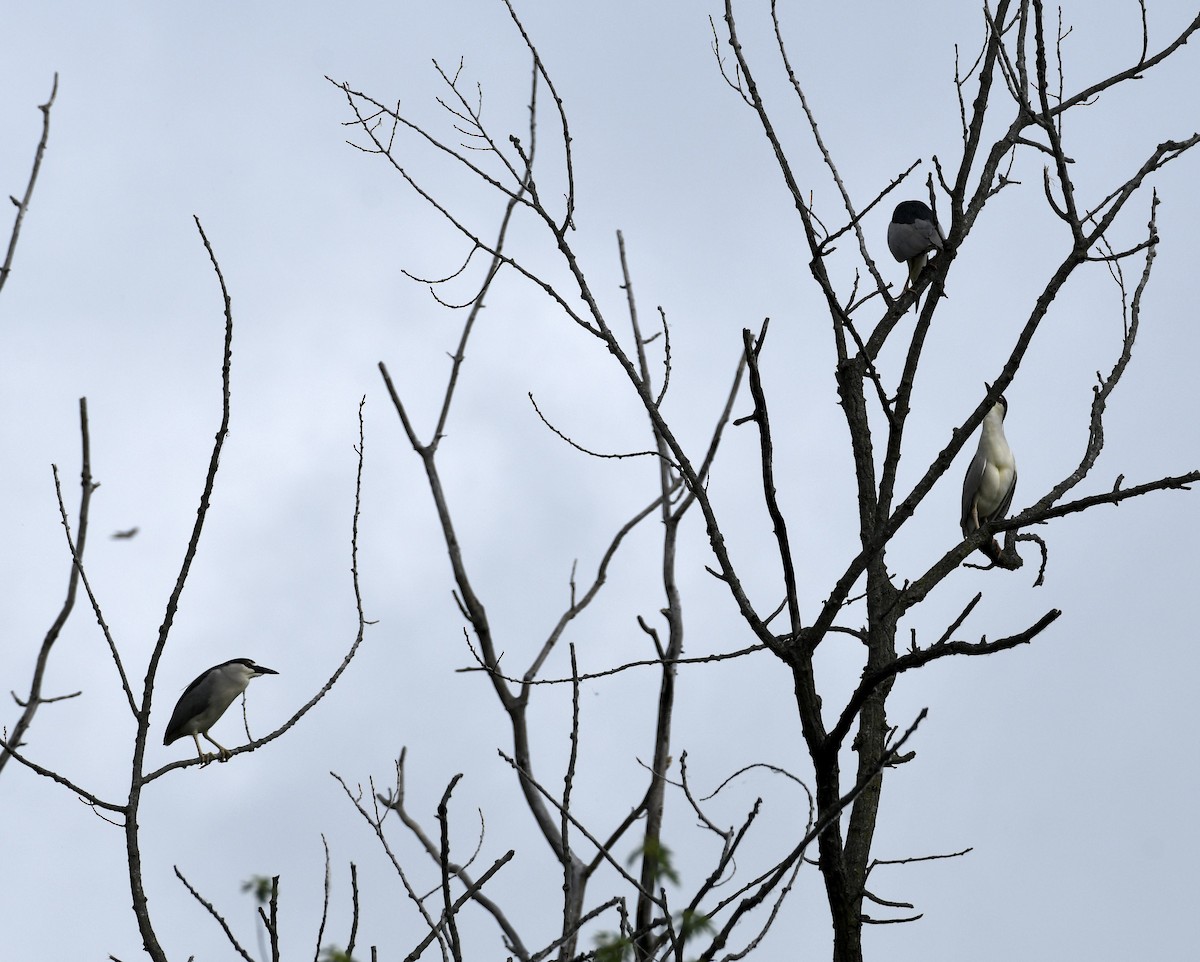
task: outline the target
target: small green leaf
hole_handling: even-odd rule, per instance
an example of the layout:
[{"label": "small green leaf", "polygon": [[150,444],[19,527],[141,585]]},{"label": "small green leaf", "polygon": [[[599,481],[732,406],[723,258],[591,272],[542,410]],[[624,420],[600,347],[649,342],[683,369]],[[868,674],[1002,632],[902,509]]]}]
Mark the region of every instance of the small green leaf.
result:
[{"label": "small green leaf", "polygon": [[272,888],[272,880],[269,876],[255,875],[241,884],[241,892],[253,892],[256,901],[261,904],[266,904],[269,900]]},{"label": "small green leaf", "polygon": [[685,943],[694,936],[714,931],[714,925],[709,917],[700,912],[686,909],[679,914],[677,925],[682,939]]},{"label": "small green leaf", "polygon": [[594,938],[598,948],[595,954],[595,962],[624,962],[632,946],[630,939],[613,932],[601,932]]},{"label": "small green leaf", "polygon": [[678,874],[674,868],[671,859],[671,850],[656,838],[648,837],[641,846],[632,853],[628,860],[627,864],[632,865],[640,858],[653,859],[655,871],[653,880],[655,884],[664,879],[675,885],[680,885],[680,880]]}]

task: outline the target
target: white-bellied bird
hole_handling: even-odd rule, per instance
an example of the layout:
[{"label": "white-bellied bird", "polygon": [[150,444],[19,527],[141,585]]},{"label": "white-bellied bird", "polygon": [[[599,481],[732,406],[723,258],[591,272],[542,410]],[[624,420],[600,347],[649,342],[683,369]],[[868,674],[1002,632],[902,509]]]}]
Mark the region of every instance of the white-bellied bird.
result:
[{"label": "white-bellied bird", "polygon": [[[983,524],[1003,519],[1011,504],[1017,479],[1016,462],[1005,435],[1003,424],[1007,410],[1007,401],[1002,395],[984,417],[978,448],[965,476],[962,497],[961,527],[964,538],[969,536]],[[1000,556],[999,544],[993,539],[979,548],[994,561]]]},{"label": "white-bellied bird", "polygon": [[219,719],[238,695],[244,692],[251,680],[262,675],[279,673],[271,669],[255,664],[251,659],[237,658],[208,669],[187,686],[176,705],[165,731],[164,746],[186,735],[193,736],[200,760],[207,765],[215,756],[202,752],[198,735],[202,735],[219,749],[221,761],[227,761],[231,753],[209,735],[209,730]]},{"label": "white-bellied bird", "polygon": [[897,205],[888,228],[888,245],[894,259],[908,263],[908,278],[904,289],[914,283],[927,261],[929,252],[943,249],[945,239],[934,213],[923,201],[907,200]]}]

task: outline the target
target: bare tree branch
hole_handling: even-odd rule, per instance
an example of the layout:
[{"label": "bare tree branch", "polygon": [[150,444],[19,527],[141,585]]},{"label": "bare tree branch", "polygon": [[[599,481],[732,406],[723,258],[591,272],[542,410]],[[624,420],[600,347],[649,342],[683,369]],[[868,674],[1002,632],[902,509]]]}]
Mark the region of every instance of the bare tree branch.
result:
[{"label": "bare tree branch", "polygon": [[515,854],[514,850],[510,850],[502,856],[475,882],[448,908],[442,919],[434,930],[405,957],[405,962],[415,962],[436,936],[442,927],[450,923],[462,905],[476,897],[479,889],[491,879],[501,867],[507,863]]},{"label": "bare tree branch", "polygon": [[62,785],[85,801],[90,805],[128,817],[126,806],[108,802],[89,792],[58,773],[45,768],[26,758],[18,751],[14,742],[0,737],[0,748],[17,761],[37,774],[50,779]]},{"label": "bare tree branch", "polygon": [[0,290],[2,290],[11,272],[17,244],[24,218],[29,208],[34,189],[48,141],[50,122],[50,113],[57,95],[58,85],[58,72],[54,74],[52,89],[47,102],[38,106],[43,116],[42,133],[36,149],[29,179],[22,199],[11,198],[17,209],[4,261],[0,268]]},{"label": "bare tree branch", "polygon": [[202,897],[183,874],[177,865],[172,867],[176,876],[192,896],[213,918],[219,925],[233,949],[247,962],[256,962],[240,944],[224,918],[217,910],[212,903]]},{"label": "bare tree branch", "polygon": [[73,540],[69,521],[63,501],[57,466],[52,464],[52,473],[54,478],[56,495],[61,521],[75,570],[83,584],[97,621],[103,633],[116,668],[131,712],[137,718],[137,707],[120,654],[104,616],[99,601],[93,591],[82,561],[82,550],[86,532],[83,525],[86,520],[81,512],[81,524],[79,542]]},{"label": "bare tree branch", "polygon": [[[72,549],[73,557],[65,600],[45,636],[39,649],[27,697],[22,701],[14,693],[13,697],[24,709],[6,739],[16,747],[20,747],[38,709],[42,705],[62,698],[45,698],[42,693],[45,675],[52,649],[73,609],[81,571],[75,559],[81,556],[86,540],[91,495],[98,486],[92,479],[90,460],[90,444],[86,398],[79,400],[81,435],[81,494],[78,515],[78,542]],[[0,753],[0,773],[4,769],[9,757],[8,751],[3,749]],[[58,487],[55,470],[56,489]]]}]

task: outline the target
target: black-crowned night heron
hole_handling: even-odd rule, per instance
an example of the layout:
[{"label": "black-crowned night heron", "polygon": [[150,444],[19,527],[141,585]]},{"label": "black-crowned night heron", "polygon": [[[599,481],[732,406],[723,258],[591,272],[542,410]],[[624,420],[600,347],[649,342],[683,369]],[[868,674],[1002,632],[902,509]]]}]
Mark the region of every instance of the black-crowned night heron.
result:
[{"label": "black-crowned night heron", "polygon": [[237,697],[245,690],[252,679],[267,674],[278,674],[274,670],[255,664],[251,659],[237,658],[213,667],[204,672],[186,688],[176,705],[165,731],[164,746],[188,734],[193,737],[201,761],[207,765],[215,756],[202,752],[199,738],[201,734],[218,748],[222,762],[228,760],[230,753],[207,733]]},{"label": "black-crowned night heron", "polygon": [[[978,448],[965,477],[963,487],[961,525],[963,536],[968,537],[984,523],[1002,520],[1010,507],[1017,479],[1016,462],[1005,435],[1003,425],[1007,410],[1007,401],[1002,395],[984,417]],[[989,543],[980,547],[994,562],[1001,551],[994,539]]]},{"label": "black-crowned night heron", "polygon": [[906,261],[908,266],[908,278],[905,288],[914,283],[927,261],[929,252],[942,249],[945,239],[934,213],[923,201],[907,200],[897,205],[888,228],[888,246],[896,261]]}]

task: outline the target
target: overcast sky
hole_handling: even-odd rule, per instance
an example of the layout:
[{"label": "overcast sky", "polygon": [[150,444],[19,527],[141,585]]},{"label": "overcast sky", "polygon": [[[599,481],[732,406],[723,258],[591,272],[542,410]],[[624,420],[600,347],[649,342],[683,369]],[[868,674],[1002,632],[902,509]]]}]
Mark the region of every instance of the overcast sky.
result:
[{"label": "overcast sky", "polygon": [[[4,3],[0,28],[0,194],[22,194],[54,72],[60,74],[49,147],[0,309],[0,690],[26,691],[38,644],[61,603],[69,569],[49,465],[58,464],[72,513],[78,500],[78,398],[88,397],[96,490],[86,566],[137,688],[192,526],[220,408],[221,298],[191,216],[202,218],[234,298],[233,416],[209,521],[160,670],[148,767],[187,756],[191,740],[163,748],[160,734],[180,690],[206,666],[246,656],[280,671],[250,686],[250,729],[262,736],[309,698],[341,659],[356,630],[349,552],[359,398],[368,397],[360,568],[369,630],[344,680],[285,738],[229,764],[177,771],[148,788],[141,813],[147,890],[161,940],[172,959],[229,957],[221,932],[173,877],[177,865],[254,947],[253,900],[238,889],[252,875],[281,875],[285,957],[313,951],[327,836],[335,879],[328,944],[347,940],[349,861],[359,865],[363,910],[358,943],[401,958],[425,932],[377,842],[330,775],[387,785],[399,749],[408,746],[410,808],[432,825],[438,797],[455,772],[456,855],[466,858],[486,817],[481,863],[518,850],[491,888],[533,946],[555,937],[561,884],[496,748],[510,750],[505,719],[482,675],[453,673],[471,662],[429,493],[375,368],[384,360],[427,437],[462,321],[402,274],[448,275],[467,251],[389,166],[346,145],[346,100],[326,76],[393,103],[452,139],[433,60],[462,71],[500,135],[523,130],[528,92],[528,55],[499,0],[416,3]],[[985,598],[956,638],[1004,637],[1057,607],[1065,614],[1031,646],[984,659],[944,660],[897,682],[889,715],[901,727],[928,706],[913,762],[888,777],[874,849],[880,859],[974,850],[965,858],[877,870],[873,891],[925,914],[917,924],[868,929],[869,958],[1186,959],[1194,956],[1197,767],[1194,731],[1196,494],[1169,492],[1040,528],[1051,550],[1045,586],[1033,588],[1035,554],[1022,571],[957,571],[900,629],[929,645],[978,590]],[[801,228],[755,118],[717,73],[706,7],[688,1],[529,2],[518,4],[571,116],[578,201],[574,244],[610,317],[622,316],[615,231],[623,230],[644,321],[662,304],[671,322],[674,366],[666,414],[699,453],[735,367],[743,327],[773,318],[763,366],[776,431],[779,496],[789,515],[809,615],[855,552],[857,525],[845,425],[836,403],[829,324],[809,275]],[[587,579],[614,530],[655,495],[656,469],[646,460],[594,461],[568,448],[536,421],[527,392],[566,433],[596,451],[645,450],[647,421],[609,356],[527,283],[507,274],[497,284],[471,346],[441,459],[458,533],[508,666],[523,672],[566,604],[572,561]],[[846,182],[860,207],[915,160],[924,162],[901,195],[920,196],[933,154],[953,166],[960,150],[953,64],[978,50],[982,16],[974,4],[845,3],[783,5],[792,58]],[[1041,202],[1041,156],[1026,155],[961,252],[926,350],[900,485],[905,492],[996,377],[1068,237]],[[120,834],[62,788],[11,764],[0,777],[0,900],[5,958],[138,958]],[[1194,398],[1197,161],[1189,156],[1157,176],[1161,241],[1132,367],[1109,404],[1104,455],[1080,494],[1193,470],[1200,460]],[[1108,372],[1120,349],[1120,298],[1102,266],[1088,267],[1062,292],[1010,391],[1007,430],[1022,471],[1013,511],[1034,502],[1080,459],[1096,371]],[[675,745],[704,793],[752,761],[809,774],[787,672],[766,654],[682,671]],[[27,739],[29,755],[115,802],[127,788],[133,726],[101,634],[82,598],[52,657],[46,694],[84,693],[41,710]],[[1079,114],[1066,130],[1080,194],[1100,199],[1160,143],[1196,128],[1196,45]],[[652,671],[585,685],[578,809],[604,835],[641,793],[653,732]],[[653,522],[624,545],[600,602],[568,634],[588,672],[651,654],[635,618],[662,608]],[[711,480],[735,560],[763,609],[779,598],[778,567],[757,486],[755,435],[734,429]],[[1136,2],[1066,4],[1067,87],[1079,88],[1133,61],[1140,46]],[[831,225],[840,205],[780,74],[762,4],[742,3],[740,27],[806,191]],[[746,881],[802,835],[807,802],[785,779],[747,774],[711,803],[714,820],[733,825],[762,794],[765,812],[738,870]],[[710,558],[697,516],[679,558],[690,656],[738,649],[751,642],[725,590],[703,571]],[[973,442],[888,551],[897,580],[916,576],[957,541],[959,486]],[[830,927],[818,874],[806,868],[761,956],[825,959]],[[404,163],[484,235],[494,232],[503,204],[414,143]],[[567,747],[568,691],[539,691],[534,762],[558,786]],[[717,851],[672,794],[666,840],[692,886],[710,870]],[[861,654],[834,637],[818,664],[832,705],[855,683]],[[526,224],[513,233],[514,252],[558,278],[548,237]],[[1151,48],[1158,48],[1195,14],[1177,0],[1152,4]],[[902,280],[883,243],[890,201],[864,222],[878,264]],[[472,958],[503,958],[495,927],[471,915]],[[391,840],[421,889],[437,877],[407,836]],[[1117,225],[1115,247],[1136,243],[1148,217],[1148,194]],[[836,284],[848,291],[855,267],[849,244],[830,261]],[[231,748],[242,740],[236,707],[213,733]],[[1013,110],[997,93],[997,131]],[[569,671],[563,650],[546,672]]]}]

